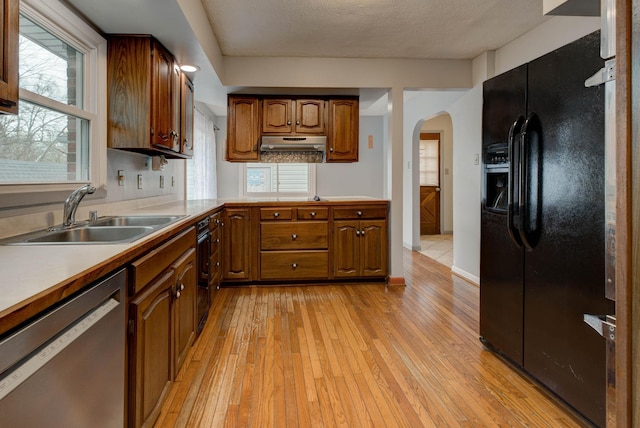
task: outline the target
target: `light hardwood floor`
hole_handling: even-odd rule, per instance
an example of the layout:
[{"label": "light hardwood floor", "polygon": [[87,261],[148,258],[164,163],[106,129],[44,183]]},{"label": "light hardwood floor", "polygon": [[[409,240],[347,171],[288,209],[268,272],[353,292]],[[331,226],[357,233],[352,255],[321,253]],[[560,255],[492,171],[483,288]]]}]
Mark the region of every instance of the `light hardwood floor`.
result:
[{"label": "light hardwood floor", "polygon": [[572,427],[584,425],[480,344],[478,337],[478,287],[451,274],[448,268],[420,254],[404,251],[406,287],[388,287],[383,284],[362,284],[319,286],[222,288],[216,295],[207,325],[192,350],[163,408],[156,427],[318,427],[322,426],[373,427]]}]

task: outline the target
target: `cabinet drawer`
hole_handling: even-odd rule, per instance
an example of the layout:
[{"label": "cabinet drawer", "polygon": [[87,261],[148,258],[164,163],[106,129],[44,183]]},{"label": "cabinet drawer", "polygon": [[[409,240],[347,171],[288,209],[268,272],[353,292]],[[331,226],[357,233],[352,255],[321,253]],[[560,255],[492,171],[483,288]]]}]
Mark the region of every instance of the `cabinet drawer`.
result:
[{"label": "cabinet drawer", "polygon": [[387,216],[388,208],[383,206],[367,207],[348,207],[334,208],[333,213],[333,219],[353,219],[384,218]]},{"label": "cabinet drawer", "polygon": [[261,280],[284,279],[326,279],[328,276],[328,251],[283,251],[261,252]]},{"label": "cabinet drawer", "polygon": [[261,250],[293,250],[316,249],[328,249],[328,222],[279,222],[275,223],[263,222],[261,225]]},{"label": "cabinet drawer", "polygon": [[196,240],[196,231],[195,227],[191,227],[135,261],[131,265],[131,281],[132,287],[130,291],[132,295],[138,292],[147,284],[166,269],[190,247],[195,246]]},{"label": "cabinet drawer", "polygon": [[260,208],[260,216],[261,220],[292,220],[292,208]]},{"label": "cabinet drawer", "polygon": [[297,220],[324,220],[328,219],[328,208],[324,207],[324,208],[319,207],[317,208],[297,208]]}]

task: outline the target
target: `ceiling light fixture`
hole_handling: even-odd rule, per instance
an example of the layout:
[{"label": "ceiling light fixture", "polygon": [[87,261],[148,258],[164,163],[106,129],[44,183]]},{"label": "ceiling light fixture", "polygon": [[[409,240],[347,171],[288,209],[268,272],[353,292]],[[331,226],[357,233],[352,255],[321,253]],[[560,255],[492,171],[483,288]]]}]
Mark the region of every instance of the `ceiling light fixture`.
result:
[{"label": "ceiling light fixture", "polygon": [[196,72],[200,70],[200,67],[196,66],[198,65],[183,64],[181,66],[180,64],[180,69],[185,72]]}]

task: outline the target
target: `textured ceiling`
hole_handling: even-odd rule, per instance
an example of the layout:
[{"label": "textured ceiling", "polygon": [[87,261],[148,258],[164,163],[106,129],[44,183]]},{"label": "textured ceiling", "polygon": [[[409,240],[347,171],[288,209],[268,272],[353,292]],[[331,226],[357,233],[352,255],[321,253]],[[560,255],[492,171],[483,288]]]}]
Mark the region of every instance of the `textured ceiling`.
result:
[{"label": "textured ceiling", "polygon": [[201,0],[223,54],[229,56],[267,56],[365,58],[419,58],[464,59],[472,58],[487,50],[497,49],[548,19],[542,15],[542,0]]}]

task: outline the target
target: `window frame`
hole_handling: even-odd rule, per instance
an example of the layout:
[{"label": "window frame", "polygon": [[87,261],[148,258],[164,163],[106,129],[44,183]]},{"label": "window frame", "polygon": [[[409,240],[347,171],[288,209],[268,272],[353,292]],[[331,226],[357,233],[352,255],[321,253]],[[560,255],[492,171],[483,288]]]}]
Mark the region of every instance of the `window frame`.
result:
[{"label": "window frame", "polygon": [[[246,199],[265,198],[276,198],[280,199],[308,197],[312,197],[316,195],[317,173],[316,163],[308,163],[309,168],[308,173],[308,181],[309,185],[308,192],[247,192],[247,169],[249,164],[254,164],[259,162],[245,162],[240,169],[240,176],[239,180],[241,197]],[[261,163],[264,165],[271,165],[268,163]]]},{"label": "window frame", "polygon": [[57,203],[65,199],[68,194],[83,184],[90,183],[99,190],[98,195],[104,197],[106,193],[107,169],[107,150],[106,146],[107,122],[107,41],[87,23],[65,5],[57,0],[21,0],[19,12],[84,54],[83,109],[56,101],[24,89],[19,88],[19,99],[52,108],[62,113],[89,120],[89,180],[31,183],[0,183],[0,209],[17,208]]}]

